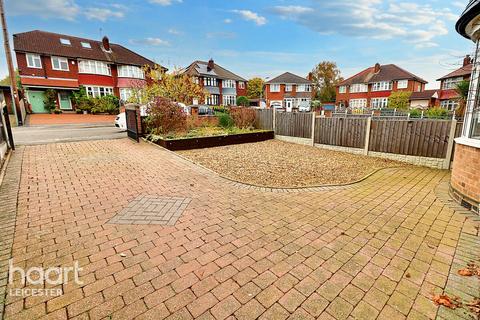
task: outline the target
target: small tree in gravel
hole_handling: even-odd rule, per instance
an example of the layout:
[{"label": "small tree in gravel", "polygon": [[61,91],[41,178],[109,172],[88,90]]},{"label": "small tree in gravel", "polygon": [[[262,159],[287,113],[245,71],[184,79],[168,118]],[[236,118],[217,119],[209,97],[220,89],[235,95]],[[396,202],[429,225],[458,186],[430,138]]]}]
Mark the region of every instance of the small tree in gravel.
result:
[{"label": "small tree in gravel", "polygon": [[186,122],[187,116],[182,109],[169,99],[161,97],[156,97],[153,102],[154,103],[149,104],[147,112],[148,116],[146,120],[147,127],[152,134],[158,135],[162,135],[179,132],[186,130],[187,120]]},{"label": "small tree in gravel", "polygon": [[230,115],[234,122],[236,127],[241,128],[249,128],[254,126],[255,121],[256,117],[256,113],[254,109],[243,107],[239,107],[235,108],[230,109]]}]

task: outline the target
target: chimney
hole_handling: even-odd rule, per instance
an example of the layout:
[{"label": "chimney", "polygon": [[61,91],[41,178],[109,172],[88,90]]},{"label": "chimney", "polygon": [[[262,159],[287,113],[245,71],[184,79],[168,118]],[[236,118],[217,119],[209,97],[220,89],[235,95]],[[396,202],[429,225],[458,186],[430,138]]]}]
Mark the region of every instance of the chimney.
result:
[{"label": "chimney", "polygon": [[307,78],[309,81],[313,81],[313,76],[312,72],[309,72]]},{"label": "chimney", "polygon": [[464,67],[472,63],[472,60],[470,55],[466,55],[466,56],[463,61],[463,67]]},{"label": "chimney", "polygon": [[376,63],[374,67],[374,73],[378,73],[380,71],[381,67],[379,63]]},{"label": "chimney", "polygon": [[214,66],[214,61],[215,60],[211,59],[208,61],[207,70],[208,71],[209,71],[213,70],[215,65]]},{"label": "chimney", "polygon": [[104,36],[102,39],[102,45],[104,50],[108,52],[111,51],[109,40],[107,36]]}]

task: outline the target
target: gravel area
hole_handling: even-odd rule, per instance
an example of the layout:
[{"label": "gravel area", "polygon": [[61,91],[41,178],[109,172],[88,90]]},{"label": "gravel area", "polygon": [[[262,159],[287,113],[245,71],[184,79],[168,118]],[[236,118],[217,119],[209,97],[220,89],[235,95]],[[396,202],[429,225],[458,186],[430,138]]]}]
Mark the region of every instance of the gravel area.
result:
[{"label": "gravel area", "polygon": [[275,187],[296,187],[347,183],[359,180],[378,168],[405,166],[407,164],[389,160],[328,150],[274,140],[262,142],[184,151],[178,151],[181,155],[197,163],[209,168],[226,177],[239,181],[260,186]]}]

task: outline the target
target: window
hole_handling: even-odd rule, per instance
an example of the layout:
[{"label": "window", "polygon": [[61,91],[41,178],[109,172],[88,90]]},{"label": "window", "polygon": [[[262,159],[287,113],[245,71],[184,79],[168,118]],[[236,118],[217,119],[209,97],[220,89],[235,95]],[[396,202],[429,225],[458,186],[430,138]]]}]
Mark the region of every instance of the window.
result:
[{"label": "window", "polygon": [[351,99],[349,102],[349,107],[356,109],[359,108],[366,108],[367,106],[367,99]]},{"label": "window", "polygon": [[293,90],[293,85],[289,84],[288,83],[285,87],[285,92],[292,92]]},{"label": "window", "polygon": [[339,93],[342,94],[346,93],[347,91],[347,86],[340,86],[339,89]]},{"label": "window", "polygon": [[205,77],[204,80],[204,84],[205,86],[216,87],[218,86],[217,78],[207,77]]},{"label": "window", "polygon": [[280,92],[280,84],[270,84],[270,92]]},{"label": "window", "polygon": [[118,76],[121,77],[143,79],[145,78],[144,73],[144,72],[141,67],[136,66],[128,65],[118,66]]},{"label": "window", "polygon": [[120,95],[120,99],[125,102],[129,100],[131,98],[132,94],[132,89],[130,88],[121,88],[119,89]]},{"label": "window", "polygon": [[443,82],[442,89],[446,90],[451,89],[455,89],[456,85],[462,81],[463,81],[463,78],[461,77],[457,77],[455,78],[449,78],[444,80]]},{"label": "window", "polygon": [[71,45],[71,43],[69,39],[61,38],[60,39],[60,43],[63,45]]},{"label": "window", "polygon": [[311,92],[311,86],[307,84],[301,84],[297,86],[297,92]]},{"label": "window", "polygon": [[223,80],[222,86],[224,87],[222,88],[236,88],[236,84],[234,80]]},{"label": "window", "polygon": [[374,109],[379,109],[386,108],[388,105],[388,98],[372,98],[371,101],[371,108]]},{"label": "window", "polygon": [[380,82],[373,83],[372,87],[372,91],[388,91],[392,90],[392,82],[384,81]]},{"label": "window", "polygon": [[368,84],[365,84],[361,83],[363,84],[352,84],[350,87],[350,93],[368,92]]},{"label": "window", "polygon": [[454,111],[459,105],[458,101],[452,100],[445,100],[441,101],[441,107],[450,111]]},{"label": "window", "polygon": [[400,89],[404,89],[408,88],[408,80],[399,80],[397,83],[397,88]]},{"label": "window", "polygon": [[27,59],[27,66],[30,68],[42,68],[41,59],[39,55],[33,54],[28,54],[26,55]]},{"label": "window", "polygon": [[209,105],[218,105],[219,103],[219,95],[212,95],[208,96],[205,100],[206,104]]},{"label": "window", "polygon": [[236,104],[236,96],[234,95],[223,95],[223,105],[230,106],[235,106]]},{"label": "window", "polygon": [[239,81],[238,84],[238,88],[241,89],[245,89],[245,82],[241,81]]},{"label": "window", "polygon": [[92,49],[91,48],[91,47],[90,43],[86,42],[81,42],[81,46],[84,48]]},{"label": "window", "polygon": [[86,73],[104,75],[111,75],[111,72],[110,65],[104,62],[91,60],[80,60],[78,66],[79,64],[79,73]]},{"label": "window", "polygon": [[91,97],[100,97],[108,95],[113,95],[113,88],[111,87],[106,87],[90,86],[86,86],[86,90],[88,95]]},{"label": "window", "polygon": [[65,71],[69,71],[68,59],[66,58],[60,57],[56,57],[52,56],[51,59],[52,65],[52,69],[55,70]]}]

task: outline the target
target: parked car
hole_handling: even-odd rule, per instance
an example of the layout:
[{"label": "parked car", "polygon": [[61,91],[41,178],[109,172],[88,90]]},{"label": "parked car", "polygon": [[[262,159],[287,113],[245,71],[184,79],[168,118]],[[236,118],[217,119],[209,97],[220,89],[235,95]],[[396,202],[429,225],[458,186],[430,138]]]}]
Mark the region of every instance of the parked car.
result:
[{"label": "parked car", "polygon": [[311,108],[309,104],[300,104],[298,108],[298,111],[301,112],[310,112],[311,110]]},{"label": "parked car", "polygon": [[214,111],[212,107],[207,105],[191,105],[187,107],[189,109],[190,115],[191,113],[191,109],[194,108],[198,108],[198,115],[214,115]]}]

